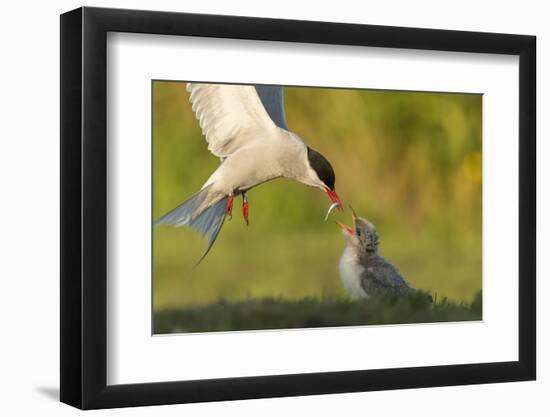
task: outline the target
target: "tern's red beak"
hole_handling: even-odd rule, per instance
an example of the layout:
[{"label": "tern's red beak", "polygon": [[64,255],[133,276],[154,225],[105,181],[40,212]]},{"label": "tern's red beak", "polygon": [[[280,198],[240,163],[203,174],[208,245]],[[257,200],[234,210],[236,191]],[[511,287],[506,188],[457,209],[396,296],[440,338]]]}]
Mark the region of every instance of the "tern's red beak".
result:
[{"label": "tern's red beak", "polygon": [[332,203],[336,203],[338,205],[338,209],[341,211],[343,211],[343,207],[341,201],[339,197],[335,191],[330,189],[331,188],[326,187],[325,190],[325,191],[327,194]]}]

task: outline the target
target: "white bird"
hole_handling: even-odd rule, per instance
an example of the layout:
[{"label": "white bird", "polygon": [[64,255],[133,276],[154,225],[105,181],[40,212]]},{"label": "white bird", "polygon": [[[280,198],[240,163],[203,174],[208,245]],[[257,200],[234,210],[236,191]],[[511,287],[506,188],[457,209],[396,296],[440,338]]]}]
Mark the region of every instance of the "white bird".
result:
[{"label": "white bird", "polygon": [[188,226],[209,236],[207,249],[199,262],[208,254],[221,229],[226,215],[231,216],[234,198],[241,194],[243,198],[243,215],[248,225],[248,203],[245,193],[254,187],[270,180],[283,177],[323,190],[333,203],[327,214],[335,207],[342,209],[342,204],[335,190],[335,175],[332,167],[326,158],[306,145],[300,137],[288,129],[285,118],[282,86],[265,86],[188,83],[187,88],[192,106],[208,145],[210,152],[221,159],[221,164],[206,181],[199,192],[157,220],[156,224],[164,223],[179,226]]}]

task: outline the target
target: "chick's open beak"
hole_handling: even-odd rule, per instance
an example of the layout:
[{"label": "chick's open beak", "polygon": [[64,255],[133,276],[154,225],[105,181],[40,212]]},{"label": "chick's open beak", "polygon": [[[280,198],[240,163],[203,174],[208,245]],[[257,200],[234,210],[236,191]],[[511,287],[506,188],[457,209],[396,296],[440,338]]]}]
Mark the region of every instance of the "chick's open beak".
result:
[{"label": "chick's open beak", "polygon": [[356,221],[358,217],[354,210],[352,206],[351,205],[349,206],[352,212],[352,215],[353,227],[348,226],[340,222],[336,221],[336,224],[342,228],[347,234],[351,236],[355,235]]},{"label": "chick's open beak", "polygon": [[351,236],[354,235],[354,231],[351,227],[344,224],[338,221],[336,221],[336,224],[343,229],[343,231],[347,233],[347,234]]}]

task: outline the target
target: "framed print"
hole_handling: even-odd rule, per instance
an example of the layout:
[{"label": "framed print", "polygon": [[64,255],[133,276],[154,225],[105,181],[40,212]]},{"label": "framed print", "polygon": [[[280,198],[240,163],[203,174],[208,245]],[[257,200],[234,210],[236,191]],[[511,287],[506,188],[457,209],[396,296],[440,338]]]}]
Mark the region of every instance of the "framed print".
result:
[{"label": "framed print", "polygon": [[536,376],[535,258],[535,38],[531,36],[81,7],[61,17],[61,401],[85,409],[531,380]]}]

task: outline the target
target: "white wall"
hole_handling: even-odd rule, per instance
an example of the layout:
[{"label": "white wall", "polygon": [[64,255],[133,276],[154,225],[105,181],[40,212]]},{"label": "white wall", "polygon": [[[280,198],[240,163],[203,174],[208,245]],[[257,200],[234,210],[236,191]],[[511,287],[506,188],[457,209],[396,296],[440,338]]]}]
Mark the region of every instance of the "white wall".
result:
[{"label": "white wall", "polygon": [[[5,2],[2,7],[0,115],[0,173],[2,195],[7,196],[0,206],[2,256],[0,278],[3,284],[0,311],[2,336],[0,346],[0,409],[3,415],[20,415],[38,412],[42,415],[74,415],[77,411],[54,400],[58,387],[58,304],[59,242],[58,231],[59,189],[58,146],[59,106],[59,13],[81,6],[80,2],[66,0],[55,2]],[[182,415],[271,415],[307,413],[318,415],[352,414],[428,416],[433,415],[459,416],[466,415],[548,415],[550,408],[545,393],[550,392],[550,365],[544,353],[549,351],[549,326],[545,322],[550,316],[550,308],[544,302],[550,291],[548,262],[542,258],[549,250],[549,220],[541,218],[540,213],[550,211],[548,186],[543,194],[543,182],[549,179],[550,168],[541,166],[543,159],[550,157],[548,144],[540,139],[549,134],[548,122],[542,118],[550,91],[542,72],[548,72],[550,29],[544,2],[525,0],[508,5],[502,1],[391,1],[361,2],[349,0],[317,1],[278,0],[270,3],[254,0],[202,0],[198,2],[167,1],[88,1],[86,5],[318,20],[530,34],[538,35],[538,51],[539,187],[539,378],[537,382],[322,396],[104,411],[98,415]]]}]

